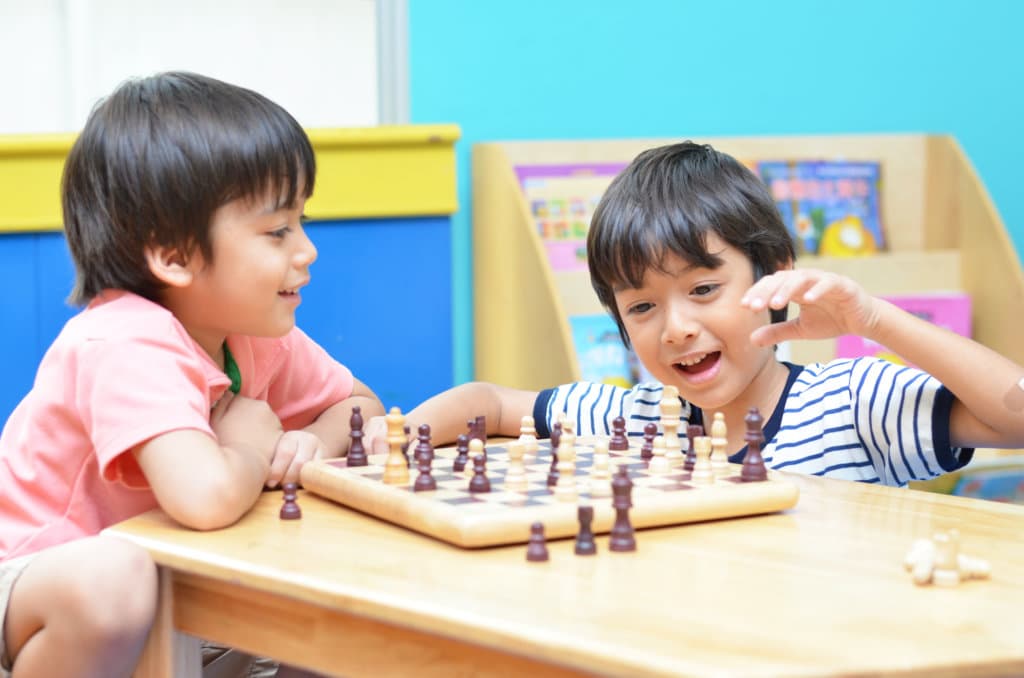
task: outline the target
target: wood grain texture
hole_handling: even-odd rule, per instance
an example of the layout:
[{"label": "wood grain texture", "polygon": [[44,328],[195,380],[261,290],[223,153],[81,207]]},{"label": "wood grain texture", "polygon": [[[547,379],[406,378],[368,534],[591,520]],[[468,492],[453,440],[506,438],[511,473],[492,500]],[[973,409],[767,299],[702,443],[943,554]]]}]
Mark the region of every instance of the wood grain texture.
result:
[{"label": "wood grain texture", "polygon": [[[802,496],[794,510],[764,516],[637,531],[637,553],[609,553],[606,537],[597,537],[598,555],[585,558],[574,556],[572,539],[549,542],[550,562],[527,564],[523,545],[467,551],[300,492],[303,520],[279,521],[280,493],[266,493],[247,516],[230,528],[205,534],[182,529],[157,510],[107,530],[148,547],[158,562],[177,571],[176,582],[224,593],[211,607],[221,611],[267,655],[293,658],[349,676],[374,674],[372,659],[349,660],[329,647],[357,619],[383,626],[360,623],[359,632],[388,638],[395,628],[465,644],[468,655],[482,650],[516,654],[534,661],[601,675],[701,675],[792,676],[856,674],[1001,675],[1024,672],[1024,638],[1018,626],[1024,597],[1024,507],[841,481],[792,476]],[[991,561],[993,578],[948,589],[914,586],[901,563],[914,540],[951,527],[961,531],[963,552]],[[332,631],[293,639],[270,631],[279,626],[307,628],[277,610],[292,610],[296,619],[317,618]],[[193,616],[205,595],[178,596],[175,617],[180,623]],[[403,660],[384,652],[379,662],[391,666]],[[412,652],[409,671],[418,664]]]}]

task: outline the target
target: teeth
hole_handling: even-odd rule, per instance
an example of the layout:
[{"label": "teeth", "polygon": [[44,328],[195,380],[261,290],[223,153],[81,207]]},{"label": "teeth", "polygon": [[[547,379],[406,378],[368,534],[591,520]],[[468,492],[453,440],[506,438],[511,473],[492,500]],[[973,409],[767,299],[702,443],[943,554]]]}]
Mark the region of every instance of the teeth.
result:
[{"label": "teeth", "polygon": [[705,353],[687,360],[683,360],[679,361],[681,365],[687,366],[691,366],[696,364],[703,360],[708,354]]}]

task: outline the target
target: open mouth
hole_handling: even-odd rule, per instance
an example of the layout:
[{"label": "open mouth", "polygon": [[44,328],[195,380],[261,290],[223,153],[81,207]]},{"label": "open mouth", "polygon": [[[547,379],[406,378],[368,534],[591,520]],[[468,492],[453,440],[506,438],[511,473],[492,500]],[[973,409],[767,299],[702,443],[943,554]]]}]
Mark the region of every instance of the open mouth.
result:
[{"label": "open mouth", "polygon": [[674,364],[674,368],[687,374],[695,375],[705,372],[714,366],[718,361],[721,355],[719,351],[716,351],[708,353],[694,356],[686,360]]}]

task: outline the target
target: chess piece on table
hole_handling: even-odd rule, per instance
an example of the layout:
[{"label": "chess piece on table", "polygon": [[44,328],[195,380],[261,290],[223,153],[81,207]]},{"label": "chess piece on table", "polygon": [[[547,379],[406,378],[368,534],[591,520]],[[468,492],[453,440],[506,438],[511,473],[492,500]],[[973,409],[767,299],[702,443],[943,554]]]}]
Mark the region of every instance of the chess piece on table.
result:
[{"label": "chess piece on table", "polygon": [[650,460],[653,456],[653,443],[657,433],[657,425],[652,422],[648,422],[644,427],[643,438],[644,441],[642,445],[640,455],[641,459]]},{"label": "chess piece on table", "polygon": [[507,445],[508,461],[508,467],[506,471],[504,487],[508,491],[519,492],[523,492],[527,490],[529,485],[524,464],[524,458],[526,446],[523,442],[517,441],[512,441]]},{"label": "chess piece on table", "polygon": [[473,474],[468,487],[469,493],[482,493],[491,491],[491,486],[489,480],[486,475],[486,459],[480,451],[475,449],[478,445],[482,450],[482,442],[478,439],[474,439],[470,441],[470,452],[473,463]]},{"label": "chess piece on table", "polygon": [[395,485],[407,483],[409,479],[409,471],[407,461],[402,452],[402,445],[407,442],[407,437],[404,431],[404,417],[398,407],[392,407],[385,419],[387,427],[387,439],[389,450],[382,479],[385,484]]},{"label": "chess piece on table", "polygon": [[546,483],[548,487],[553,487],[557,484],[558,478],[558,448],[561,442],[562,428],[561,422],[556,422],[552,428],[550,439],[552,458]]},{"label": "chess piece on table", "polygon": [[609,444],[609,451],[628,451],[629,447],[628,439],[625,433],[626,427],[624,417],[618,416],[612,420],[612,435]]},{"label": "chess piece on table", "polygon": [[408,453],[408,449],[410,442],[410,428],[407,424],[403,426],[404,441],[401,447],[401,452],[405,460],[407,468],[411,466],[411,464]]},{"label": "chess piece on table", "polygon": [[673,468],[682,465],[682,445],[678,433],[681,422],[682,403],[679,398],[678,388],[667,384],[663,390],[663,396],[659,404],[661,413],[661,426],[665,440],[666,457]]},{"label": "chess piece on table", "polygon": [[453,461],[453,467],[452,469],[454,473],[463,472],[469,460],[468,452],[469,450],[469,439],[467,434],[460,434],[456,440],[456,456]]},{"label": "chess piece on table", "polygon": [[610,460],[607,439],[601,438],[595,441],[593,455],[589,486],[590,497],[606,497],[611,495],[611,483]]},{"label": "chess piece on table", "polygon": [[287,520],[300,519],[302,514],[300,508],[296,502],[297,496],[297,483],[290,482],[282,484],[283,496],[283,504],[280,510],[280,519]]},{"label": "chess piece on table", "polygon": [[574,549],[574,553],[578,555],[592,555],[597,553],[596,544],[594,540],[594,534],[592,530],[592,524],[594,512],[593,506],[590,505],[580,504],[577,510],[579,526],[579,530],[577,534]]},{"label": "chess piece on table", "polygon": [[487,438],[487,433],[486,418],[484,415],[480,415],[475,418],[475,429],[477,433],[477,437],[479,438],[486,448]]},{"label": "chess piece on table", "polygon": [[691,474],[690,482],[696,485],[705,485],[714,483],[714,475],[710,458],[711,452],[711,438],[706,436],[699,436],[694,439],[695,451],[695,461],[694,468]]},{"label": "chess piece on table", "polygon": [[419,474],[415,480],[413,488],[416,492],[433,490],[437,488],[436,482],[431,473],[434,455],[433,448],[430,442],[430,426],[422,423],[418,430],[418,442],[413,455]]},{"label": "chess piece on table", "polygon": [[547,549],[543,523],[536,522],[531,525],[526,557],[527,561],[532,562],[544,562],[549,560],[549,554]]},{"label": "chess piece on table", "polygon": [[571,431],[563,430],[560,439],[560,444],[558,450],[558,461],[557,465],[558,477],[553,492],[560,501],[576,501],[577,495],[575,472],[576,461],[575,436]]},{"label": "chess piece on table", "polygon": [[988,578],[992,572],[988,561],[959,553],[959,534],[957,530],[936,533],[932,539],[919,539],[914,542],[904,561],[904,568],[911,572],[914,583],[921,585],[932,583],[941,586],[954,586],[965,580],[975,578]]},{"label": "chess piece on table", "polygon": [[524,445],[524,455],[529,456],[535,456],[538,449],[538,445],[536,435],[535,423],[532,416],[527,415],[522,417],[521,421],[519,441]]},{"label": "chess piece on table", "polygon": [[698,437],[703,436],[704,432],[703,427],[697,424],[687,425],[688,448],[683,468],[687,471],[693,471],[696,459],[694,440]]},{"label": "chess piece on table", "polygon": [[364,423],[360,406],[353,406],[350,418],[350,438],[351,442],[347,456],[347,466],[351,467],[366,466],[368,462],[367,457],[362,441],[364,434],[363,427]]},{"label": "chess piece on table", "polygon": [[648,472],[652,475],[664,475],[669,473],[671,469],[669,461],[666,457],[665,442],[663,436],[659,436],[654,439],[652,450],[652,457],[648,465]]},{"label": "chess piece on table", "polygon": [[633,528],[630,522],[628,512],[632,505],[631,498],[632,485],[627,466],[620,466],[612,481],[613,507],[616,513],[616,517],[610,532],[609,549],[614,552],[627,552],[636,550],[636,545]]},{"label": "chess piece on table", "polygon": [[711,431],[711,455],[710,459],[712,472],[715,478],[721,478],[729,475],[727,428],[724,418],[724,415],[720,412],[716,412],[714,416]]},{"label": "chess piece on table", "polygon": [[763,481],[767,480],[767,472],[761,452],[761,447],[764,441],[762,426],[763,420],[757,408],[751,407],[744,420],[746,425],[745,440],[747,444],[747,451],[742,463],[741,481],[746,482]]}]

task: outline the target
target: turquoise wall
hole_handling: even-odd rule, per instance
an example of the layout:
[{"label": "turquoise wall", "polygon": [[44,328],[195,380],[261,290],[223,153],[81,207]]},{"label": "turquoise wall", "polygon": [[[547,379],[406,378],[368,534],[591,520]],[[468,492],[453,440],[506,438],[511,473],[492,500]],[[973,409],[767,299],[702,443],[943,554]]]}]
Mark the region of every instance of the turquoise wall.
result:
[{"label": "turquoise wall", "polygon": [[774,0],[641,0],[625,3],[608,0],[413,0],[409,2],[411,122],[454,122],[463,128],[458,150],[460,209],[452,225],[454,368],[456,383],[472,379],[472,299],[469,150],[474,142],[492,140],[669,137],[876,132],[933,132],[954,134],[974,164],[1007,225],[1019,255],[1024,249],[1024,194],[1015,190],[1024,143],[1016,127],[1024,117],[1024,58],[1021,50],[1024,3],[1013,0]]}]

